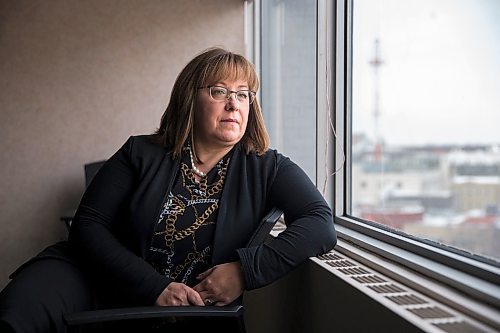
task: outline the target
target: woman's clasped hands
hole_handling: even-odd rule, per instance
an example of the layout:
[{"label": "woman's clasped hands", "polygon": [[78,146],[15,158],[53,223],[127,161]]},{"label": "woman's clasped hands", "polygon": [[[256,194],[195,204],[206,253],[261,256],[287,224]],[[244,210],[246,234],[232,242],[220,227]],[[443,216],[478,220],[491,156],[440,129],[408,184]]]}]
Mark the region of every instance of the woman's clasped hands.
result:
[{"label": "woman's clasped hands", "polygon": [[240,262],[233,262],[217,265],[198,275],[197,278],[200,282],[192,288],[182,283],[172,282],[167,286],[154,303],[161,306],[183,306],[194,305],[199,306],[210,305],[223,306],[229,304],[239,297],[244,292],[244,277]]}]

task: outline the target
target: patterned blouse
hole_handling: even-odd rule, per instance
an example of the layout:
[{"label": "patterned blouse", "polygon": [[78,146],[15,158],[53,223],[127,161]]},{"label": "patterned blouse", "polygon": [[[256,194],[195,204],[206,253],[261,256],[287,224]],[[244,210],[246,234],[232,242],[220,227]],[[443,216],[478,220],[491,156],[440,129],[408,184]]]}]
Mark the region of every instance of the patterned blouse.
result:
[{"label": "patterned blouse", "polygon": [[191,167],[190,147],[186,147],[183,152],[180,165],[180,169],[171,190],[162,206],[161,212],[156,225],[148,255],[146,259],[159,273],[168,277],[177,282],[181,282],[192,287],[198,283],[196,276],[209,268],[213,245],[213,241],[221,194],[231,154],[229,153],[203,178],[199,182],[195,180]]}]

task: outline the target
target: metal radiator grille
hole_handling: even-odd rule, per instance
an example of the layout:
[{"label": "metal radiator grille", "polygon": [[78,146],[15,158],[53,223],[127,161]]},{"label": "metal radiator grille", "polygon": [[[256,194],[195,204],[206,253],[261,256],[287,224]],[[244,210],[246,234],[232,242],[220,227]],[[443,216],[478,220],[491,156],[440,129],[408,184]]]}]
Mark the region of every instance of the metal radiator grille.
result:
[{"label": "metal radiator grille", "polygon": [[451,309],[419,293],[395,281],[393,281],[363,265],[334,251],[328,253],[317,258],[337,272],[367,288],[368,290],[381,297],[392,302],[405,311],[415,316],[415,320],[422,320],[431,325],[433,332],[462,333],[480,333],[491,332],[475,325],[472,321]]}]

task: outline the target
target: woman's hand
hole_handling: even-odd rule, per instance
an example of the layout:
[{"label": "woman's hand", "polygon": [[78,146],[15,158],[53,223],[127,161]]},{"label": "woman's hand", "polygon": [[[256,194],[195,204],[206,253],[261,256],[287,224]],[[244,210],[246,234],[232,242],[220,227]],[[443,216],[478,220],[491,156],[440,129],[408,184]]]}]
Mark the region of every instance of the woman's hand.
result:
[{"label": "woman's hand", "polygon": [[220,264],[198,275],[197,279],[202,281],[193,288],[201,297],[207,305],[216,305],[221,306],[229,304],[241,295],[244,290],[244,277],[240,262],[232,262],[230,263]]},{"label": "woman's hand", "polygon": [[203,301],[198,292],[184,284],[183,283],[171,282],[163,291],[158,297],[154,305],[165,306],[183,306],[194,305],[203,306],[205,305]]}]

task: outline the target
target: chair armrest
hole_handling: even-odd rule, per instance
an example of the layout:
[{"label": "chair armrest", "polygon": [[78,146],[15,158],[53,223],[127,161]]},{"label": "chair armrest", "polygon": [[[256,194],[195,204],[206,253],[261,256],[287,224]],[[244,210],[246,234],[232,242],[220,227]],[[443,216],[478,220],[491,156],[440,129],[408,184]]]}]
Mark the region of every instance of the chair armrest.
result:
[{"label": "chair armrest", "polygon": [[175,306],[171,307],[165,306],[155,306],[137,307],[121,308],[86,311],[69,314],[64,315],[64,320],[68,326],[75,326],[93,323],[100,323],[114,321],[134,319],[149,319],[175,317],[238,317],[242,315],[243,311],[243,306],[237,305],[235,306]]},{"label": "chair armrest", "polygon": [[264,243],[266,239],[269,235],[274,226],[282,215],[283,215],[283,211],[277,208],[272,208],[262,219],[259,226],[250,239],[247,244],[247,247],[257,246]]},{"label": "chair armrest", "polygon": [[64,212],[64,216],[63,214],[60,218],[60,220],[64,222],[68,230],[70,229],[76,210],[69,210]]}]

